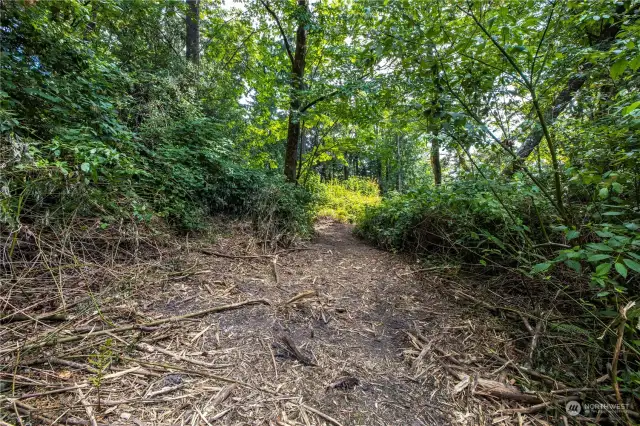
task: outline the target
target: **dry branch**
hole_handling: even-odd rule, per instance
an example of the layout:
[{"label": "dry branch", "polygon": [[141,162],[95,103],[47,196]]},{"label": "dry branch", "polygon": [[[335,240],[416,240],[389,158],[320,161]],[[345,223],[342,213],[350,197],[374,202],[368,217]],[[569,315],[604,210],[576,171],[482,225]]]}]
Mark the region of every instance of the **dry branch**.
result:
[{"label": "dry branch", "polygon": [[317,291],[315,290],[310,290],[298,294],[293,297],[287,301],[286,301],[284,305],[288,305],[294,302],[303,298],[313,296],[317,296]]}]

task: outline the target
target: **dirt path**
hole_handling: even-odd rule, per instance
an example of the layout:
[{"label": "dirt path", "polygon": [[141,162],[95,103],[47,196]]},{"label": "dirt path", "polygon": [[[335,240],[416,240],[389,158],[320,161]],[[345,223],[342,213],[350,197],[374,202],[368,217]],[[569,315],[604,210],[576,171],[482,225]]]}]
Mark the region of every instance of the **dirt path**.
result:
[{"label": "dirt path", "polygon": [[[472,315],[439,289],[447,287],[446,278],[413,274],[410,264],[399,256],[373,248],[353,235],[351,226],[323,219],[317,223],[317,238],[276,256],[256,255],[260,251],[249,230],[241,224],[222,225],[213,242],[206,239],[176,241],[170,248],[156,248],[139,263],[106,268],[93,268],[66,278],[65,298],[71,307],[69,321],[53,326],[44,322],[15,322],[3,327],[0,363],[6,366],[0,384],[22,399],[1,402],[8,420],[15,421],[18,412],[23,423],[48,424],[57,418],[77,424],[118,425],[329,425],[422,425],[477,424],[467,418],[483,420],[483,413],[471,415],[461,397],[451,398],[450,391],[458,381],[449,375],[451,362],[458,371],[467,371],[477,353],[487,353],[478,336],[487,321],[473,311]],[[269,302],[168,321],[168,318],[255,299]],[[314,290],[315,294],[287,303],[294,296]],[[290,342],[302,354],[297,358],[285,342]],[[163,324],[151,327],[138,327],[158,320]],[[91,285],[91,298],[85,291]]]},{"label": "dirt path", "polygon": [[[227,375],[260,388],[275,389],[294,398],[280,400],[242,388],[235,391],[235,409],[225,417],[228,424],[257,424],[279,420],[286,424],[321,424],[327,420],[299,406],[299,401],[328,415],[345,425],[439,425],[451,423],[449,407],[437,405],[438,388],[434,387],[430,376],[425,381],[424,372],[413,360],[416,354],[407,333],[426,326],[437,329],[441,326],[432,318],[435,307],[442,305],[435,294],[408,274],[409,266],[395,255],[373,248],[353,235],[351,226],[330,221],[320,221],[317,226],[317,237],[307,246],[310,250],[296,251],[278,256],[275,266],[278,275],[277,284],[271,259],[234,259],[210,257],[208,261],[219,281],[203,280],[207,286],[220,285],[228,289],[233,299],[264,298],[273,302],[273,306],[256,306],[209,316],[200,326],[214,325],[201,341],[202,349],[215,347],[219,363],[233,365]],[[289,336],[302,352],[313,360],[314,366],[305,366],[288,352],[282,343],[283,335]],[[293,296],[309,290],[316,290],[319,297],[307,297],[286,306],[282,305]],[[171,314],[191,311],[199,307],[191,305]],[[232,254],[238,250],[220,247],[225,253]]]}]

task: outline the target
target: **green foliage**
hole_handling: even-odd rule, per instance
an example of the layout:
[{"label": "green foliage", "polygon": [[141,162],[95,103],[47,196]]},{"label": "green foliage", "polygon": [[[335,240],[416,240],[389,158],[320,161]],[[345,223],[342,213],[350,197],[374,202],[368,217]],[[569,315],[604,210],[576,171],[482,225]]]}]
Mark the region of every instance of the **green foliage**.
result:
[{"label": "green foliage", "polygon": [[320,176],[316,174],[312,176],[308,179],[307,186],[312,193],[316,196],[317,210],[316,214],[320,217],[330,217],[342,222],[357,223],[362,219],[365,208],[379,204],[381,200],[379,193],[379,188],[377,183],[370,179],[359,177],[351,177],[344,181],[332,180],[325,182],[320,182]]},{"label": "green foliage", "polygon": [[[230,70],[224,71],[214,62],[202,66],[197,73],[163,43],[152,55],[134,48],[137,35],[129,33],[118,2],[105,2],[96,9],[76,2],[39,2],[34,5],[11,4],[3,16],[2,79],[0,129],[3,142],[0,148],[0,162],[4,169],[0,177],[0,221],[14,229],[24,222],[49,223],[70,215],[98,216],[104,225],[123,219],[147,222],[159,216],[181,229],[190,230],[203,228],[207,214],[220,212],[250,217],[261,235],[275,243],[289,242],[297,235],[309,235],[311,231],[311,198],[305,191],[287,184],[275,173],[246,167],[236,152],[233,139],[237,135],[232,123],[241,118],[242,111],[237,103],[237,88]],[[144,2],[136,5],[124,5],[135,15],[160,22],[144,21],[144,29],[165,37],[162,32],[182,21],[170,8],[183,7],[183,2],[160,4]],[[112,43],[79,23],[90,17],[123,46],[136,50],[138,57],[131,50],[111,49]]]},{"label": "green foliage", "polygon": [[[433,251],[451,254],[452,250],[465,258],[509,262],[527,263],[526,253],[521,249],[530,239],[533,234],[539,233],[541,224],[539,213],[548,211],[549,207],[536,189],[517,182],[500,185],[471,181],[459,181],[450,185],[438,187],[426,186],[401,194],[390,195],[378,206],[367,209],[358,229],[359,233],[382,247],[393,250],[402,250],[423,254]],[[522,212],[521,216],[513,218],[509,211]],[[501,200],[496,199],[494,191],[501,192]]]}]

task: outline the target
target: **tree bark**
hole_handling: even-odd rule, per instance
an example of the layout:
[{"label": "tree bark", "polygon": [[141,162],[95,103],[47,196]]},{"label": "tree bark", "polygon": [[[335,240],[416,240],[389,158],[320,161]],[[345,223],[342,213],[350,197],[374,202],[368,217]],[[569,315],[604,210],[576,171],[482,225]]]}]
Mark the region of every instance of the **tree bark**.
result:
[{"label": "tree bark", "polygon": [[440,146],[437,134],[435,135],[431,142],[431,148],[430,157],[432,169],[434,180],[435,185],[437,186],[441,185],[442,179],[442,175],[440,157]]},{"label": "tree bark", "polygon": [[304,87],[304,75],[306,62],[307,42],[306,17],[309,12],[308,4],[307,0],[298,0],[298,6],[300,14],[296,35],[295,52],[292,63],[292,71],[290,101],[290,105],[284,172],[288,181],[292,182],[296,182],[296,155],[301,133],[300,112],[302,104],[302,91]]},{"label": "tree bark", "polygon": [[187,6],[187,10],[185,19],[186,23],[186,59],[195,64],[199,64],[199,52],[200,48],[199,43],[199,0],[186,0]]}]

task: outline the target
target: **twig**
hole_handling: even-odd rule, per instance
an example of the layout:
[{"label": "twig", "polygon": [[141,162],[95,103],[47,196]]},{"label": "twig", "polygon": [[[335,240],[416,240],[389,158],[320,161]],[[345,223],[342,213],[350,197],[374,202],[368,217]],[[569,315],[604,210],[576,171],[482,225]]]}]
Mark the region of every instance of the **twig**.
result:
[{"label": "twig", "polygon": [[280,283],[280,280],[277,267],[277,261],[278,257],[279,256],[275,255],[272,261],[272,267],[276,285],[277,287]]},{"label": "twig", "polygon": [[[624,404],[620,390],[617,377],[618,371],[617,367],[624,336],[624,333],[627,320],[627,311],[636,305],[634,301],[633,301],[620,309],[620,323],[617,330],[617,339],[613,356],[611,374],[612,386],[615,392],[617,402],[621,408]],[[628,425],[632,425],[632,423],[628,413],[624,410],[624,414]]]},{"label": "twig", "polygon": [[337,426],[343,426],[339,421],[328,415],[318,410],[303,403],[300,403],[300,406],[309,411],[321,417]]},{"label": "twig", "polygon": [[77,391],[80,401],[84,407],[87,415],[90,421],[92,426],[97,426],[97,422],[93,413],[93,408],[86,399],[80,387],[77,387]]},{"label": "twig", "polygon": [[135,346],[140,350],[151,353],[159,352],[172,357],[178,360],[183,361],[203,367],[208,368],[225,368],[230,366],[230,364],[221,364],[219,365],[211,364],[197,360],[196,360],[174,353],[162,348],[145,343],[140,343]]},{"label": "twig", "polygon": [[538,404],[529,407],[523,408],[505,409],[498,411],[502,414],[514,414],[518,413],[525,414],[533,414],[541,411],[547,408],[553,404],[559,404],[570,401],[575,400],[580,400],[580,396],[570,396],[555,400],[551,400]]},{"label": "twig", "polygon": [[287,301],[284,305],[288,305],[296,301],[305,297],[313,296],[317,296],[317,291],[315,290],[310,290],[298,294]]},{"label": "twig", "polygon": [[238,386],[238,385],[234,383],[223,387],[216,395],[213,400],[212,399],[211,405],[215,406],[218,405],[226,400],[230,395]]}]

